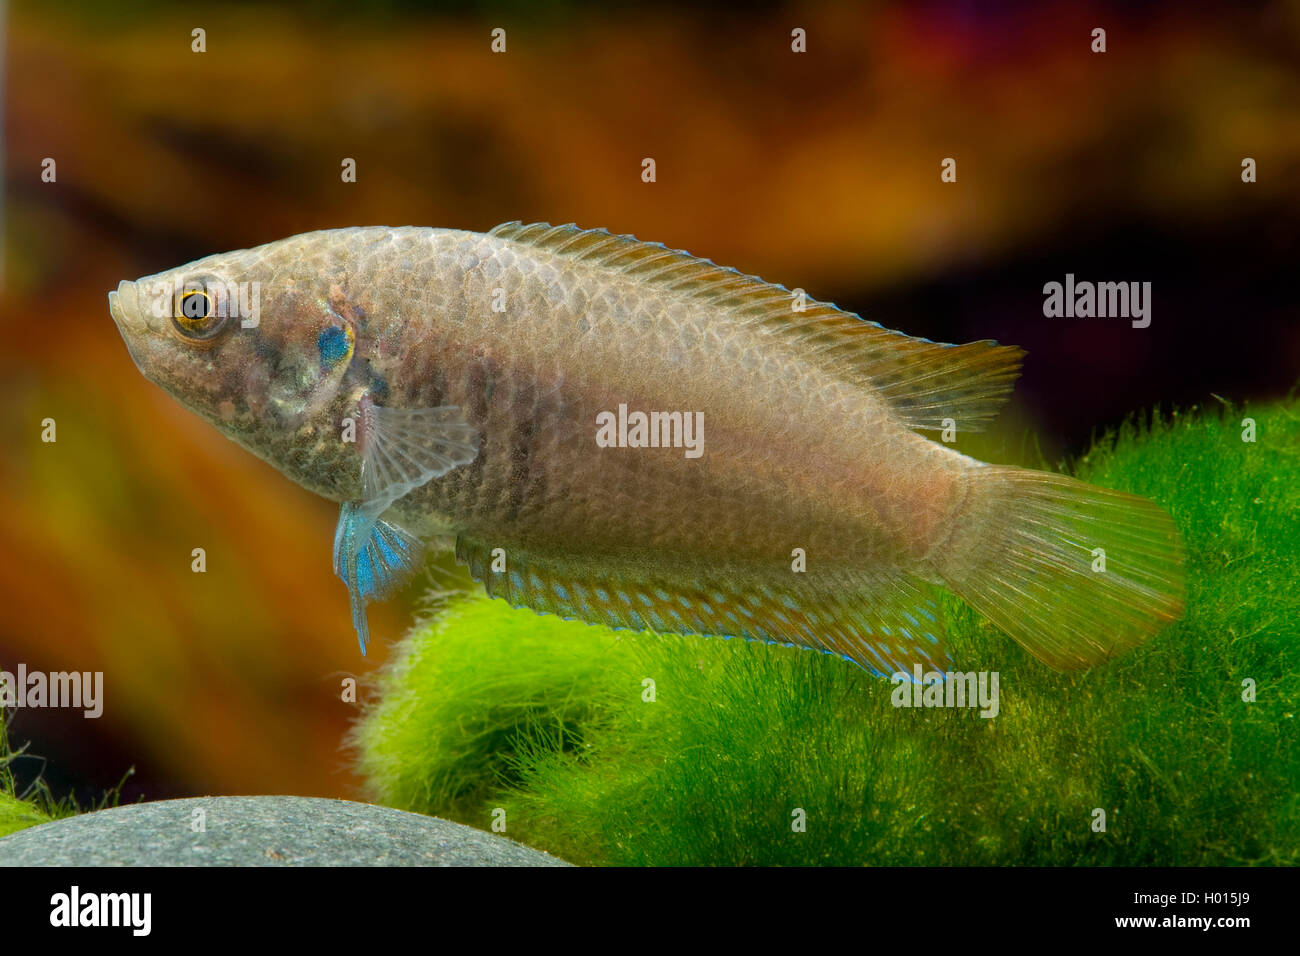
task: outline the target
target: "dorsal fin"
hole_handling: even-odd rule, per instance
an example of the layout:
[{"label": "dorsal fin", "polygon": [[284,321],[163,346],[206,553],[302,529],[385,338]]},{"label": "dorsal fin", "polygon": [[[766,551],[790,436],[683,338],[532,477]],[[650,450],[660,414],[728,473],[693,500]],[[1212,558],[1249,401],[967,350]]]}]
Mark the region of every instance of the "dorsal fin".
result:
[{"label": "dorsal fin", "polygon": [[590,263],[658,286],[667,292],[731,311],[738,321],[755,323],[772,332],[796,339],[812,360],[848,380],[874,389],[889,403],[904,424],[914,429],[940,429],[945,418],[953,419],[961,431],[978,431],[1003,405],[1017,377],[1023,350],[986,340],[953,346],[905,335],[824,302],[807,299],[803,311],[793,310],[794,295],[789,289],[656,243],[645,243],[629,235],[615,235],[603,229],[584,230],[574,225],[525,224],[515,221],[496,226],[489,234],[573,260]]}]

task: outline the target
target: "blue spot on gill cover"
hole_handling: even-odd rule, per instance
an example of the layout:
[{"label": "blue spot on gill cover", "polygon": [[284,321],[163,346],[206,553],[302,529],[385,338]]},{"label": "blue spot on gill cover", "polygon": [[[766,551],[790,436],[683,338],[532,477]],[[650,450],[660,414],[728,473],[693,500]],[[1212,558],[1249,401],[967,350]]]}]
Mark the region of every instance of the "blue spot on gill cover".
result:
[{"label": "blue spot on gill cover", "polygon": [[345,330],[337,326],[329,326],[321,331],[318,337],[318,349],[320,353],[322,366],[330,367],[336,364],[347,356],[351,347]]}]

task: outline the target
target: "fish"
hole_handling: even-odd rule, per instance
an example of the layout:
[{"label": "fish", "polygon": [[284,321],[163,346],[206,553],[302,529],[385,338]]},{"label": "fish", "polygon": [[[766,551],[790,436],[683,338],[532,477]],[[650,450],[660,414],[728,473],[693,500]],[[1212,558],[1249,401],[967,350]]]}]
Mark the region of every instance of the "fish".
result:
[{"label": "fish", "polygon": [[365,608],[405,585],[431,551],[451,551],[490,596],[536,611],[620,629],[755,640],[835,654],[881,677],[951,668],[940,598],[950,591],[1044,664],[1061,671],[1096,665],[1138,645],[1183,615],[1185,588],[1183,546],[1172,517],[1149,500],[1054,473],[982,463],[935,439],[945,431],[979,432],[1009,399],[1025,352],[990,340],[950,345],[905,335],[825,302],[678,250],[598,229],[509,222],[483,233],[426,227],[356,227],[310,232],[118,284],[108,308],[139,371],[196,415],[309,491],[340,504],[332,566],[346,587],[361,654],[370,640]]}]

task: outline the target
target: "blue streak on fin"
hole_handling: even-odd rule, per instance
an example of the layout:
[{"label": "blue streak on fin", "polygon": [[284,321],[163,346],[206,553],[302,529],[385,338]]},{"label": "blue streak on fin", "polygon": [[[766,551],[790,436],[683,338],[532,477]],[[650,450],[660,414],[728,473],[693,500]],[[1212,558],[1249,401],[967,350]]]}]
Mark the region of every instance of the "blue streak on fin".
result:
[{"label": "blue streak on fin", "polygon": [[641,556],[538,555],[506,546],[506,572],[492,572],[491,547],[462,535],[456,542],[456,555],[491,597],[498,597],[515,606],[619,629],[743,639],[811,649],[841,657],[882,678],[901,672],[911,678],[913,664],[921,664],[923,671],[948,671],[951,662],[944,644],[940,611],[933,594],[922,583],[895,573],[862,570],[839,572],[821,577],[792,573],[783,562],[780,568],[740,567],[723,568],[684,561],[657,565]]},{"label": "blue streak on fin", "polygon": [[369,635],[365,607],[372,600],[382,600],[398,588],[419,566],[422,556],[422,546],[418,539],[399,527],[378,517],[376,510],[367,503],[345,502],[341,508],[334,541],[333,561],[334,571],[346,585],[349,593],[353,620],[361,652],[365,656]]}]

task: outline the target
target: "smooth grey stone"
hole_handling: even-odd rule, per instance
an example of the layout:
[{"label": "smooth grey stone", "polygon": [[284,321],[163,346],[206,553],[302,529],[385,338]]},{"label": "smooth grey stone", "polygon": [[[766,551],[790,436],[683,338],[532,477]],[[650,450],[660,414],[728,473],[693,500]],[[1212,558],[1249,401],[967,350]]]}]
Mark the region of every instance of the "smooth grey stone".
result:
[{"label": "smooth grey stone", "polygon": [[[445,866],[565,866],[563,861],[500,836],[438,818],[362,803],[330,799],[281,796],[191,798],[135,804],[88,813],[32,827],[0,839],[0,866],[350,866],[383,865]],[[205,810],[204,832],[194,832],[195,810]]]}]

